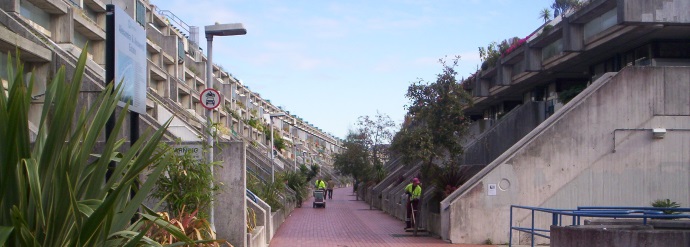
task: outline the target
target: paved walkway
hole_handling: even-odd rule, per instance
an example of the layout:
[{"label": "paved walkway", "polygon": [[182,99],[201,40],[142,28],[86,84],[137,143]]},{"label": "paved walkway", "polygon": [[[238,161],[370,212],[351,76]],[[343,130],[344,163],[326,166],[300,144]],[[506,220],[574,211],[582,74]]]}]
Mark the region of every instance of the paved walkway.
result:
[{"label": "paved walkway", "polygon": [[413,237],[411,232],[407,233],[403,230],[404,222],[377,209],[369,210],[369,205],[362,201],[355,201],[355,197],[352,193],[352,187],[335,189],[331,200],[327,199],[327,208],[312,208],[313,197],[304,202],[302,208],[296,208],[281,226],[270,243],[270,247],[324,247],[328,246],[339,247],[372,247],[377,246],[434,247],[439,246],[450,247],[467,247],[479,245],[466,245],[450,244],[436,237],[422,236]]}]

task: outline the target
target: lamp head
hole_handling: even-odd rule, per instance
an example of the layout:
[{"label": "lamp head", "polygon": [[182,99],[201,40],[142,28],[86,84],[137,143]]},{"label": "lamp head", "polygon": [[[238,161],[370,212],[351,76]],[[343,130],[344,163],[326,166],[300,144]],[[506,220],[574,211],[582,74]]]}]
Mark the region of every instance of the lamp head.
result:
[{"label": "lamp head", "polygon": [[205,33],[207,38],[215,36],[224,36],[245,35],[248,31],[244,28],[242,23],[220,24],[216,23],[215,25],[211,25],[205,26]]}]

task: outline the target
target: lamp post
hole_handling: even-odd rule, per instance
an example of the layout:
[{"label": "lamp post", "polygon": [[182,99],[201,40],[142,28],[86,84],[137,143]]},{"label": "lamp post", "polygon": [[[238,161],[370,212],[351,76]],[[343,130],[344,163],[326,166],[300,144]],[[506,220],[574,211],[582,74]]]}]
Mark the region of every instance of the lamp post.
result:
[{"label": "lamp post", "polygon": [[293,167],[293,171],[296,171],[297,167],[297,157],[296,146],[297,146],[295,142],[294,136],[290,137],[292,138],[293,152],[293,160],[294,162]]},{"label": "lamp post", "polygon": [[[207,41],[207,65],[206,78],[207,88],[213,88],[212,67],[212,44],[214,36],[226,36],[245,35],[247,32],[241,23],[221,24],[216,23],[215,25],[211,25],[205,26],[205,34]],[[208,153],[207,162],[212,163],[213,161],[213,156],[214,152],[213,147],[212,127],[213,111],[211,108],[206,111],[207,123],[207,144],[209,148]],[[209,215],[211,228],[215,231],[214,216],[214,205],[213,200],[211,202]],[[210,169],[211,174],[213,177],[213,167],[211,164]]]},{"label": "lamp post", "polygon": [[281,112],[282,113],[271,114],[269,115],[270,127],[270,133],[271,137],[270,141],[271,165],[271,170],[272,182],[275,182],[274,168],[275,166],[274,157],[275,159],[274,148],[274,137],[273,118],[275,117],[279,117],[286,116],[286,114]]}]

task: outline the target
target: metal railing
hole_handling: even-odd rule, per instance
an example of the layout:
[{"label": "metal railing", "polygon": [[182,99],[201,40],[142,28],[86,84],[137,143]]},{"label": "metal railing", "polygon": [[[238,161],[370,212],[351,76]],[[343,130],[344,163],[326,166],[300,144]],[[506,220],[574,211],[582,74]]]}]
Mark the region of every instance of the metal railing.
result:
[{"label": "metal railing", "polygon": [[[512,241],[513,231],[524,232],[530,234],[531,238],[531,246],[535,245],[534,239],[535,235],[543,238],[550,239],[550,229],[535,228],[535,212],[551,214],[551,226],[563,226],[563,216],[570,216],[571,220],[569,225],[581,225],[582,217],[593,218],[625,218],[642,219],[642,224],[647,225],[647,219],[680,219],[685,218],[690,219],[690,214],[684,214],[690,212],[690,208],[669,208],[647,207],[599,206],[580,206],[576,209],[558,209],[512,205],[510,206],[510,214],[509,246],[512,246]],[[513,208],[530,210],[531,222],[530,227],[525,227],[513,226]],[[683,212],[683,214],[665,214],[664,211]]]}]

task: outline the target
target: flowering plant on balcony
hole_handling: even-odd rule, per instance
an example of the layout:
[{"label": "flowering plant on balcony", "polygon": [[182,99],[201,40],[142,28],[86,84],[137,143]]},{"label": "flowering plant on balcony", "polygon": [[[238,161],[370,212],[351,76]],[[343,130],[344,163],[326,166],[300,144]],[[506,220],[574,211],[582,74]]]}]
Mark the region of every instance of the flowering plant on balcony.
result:
[{"label": "flowering plant on balcony", "polygon": [[502,58],[508,55],[526,43],[526,41],[534,34],[531,34],[526,37],[521,39],[514,38],[513,41],[509,47],[501,54],[501,58]]}]

